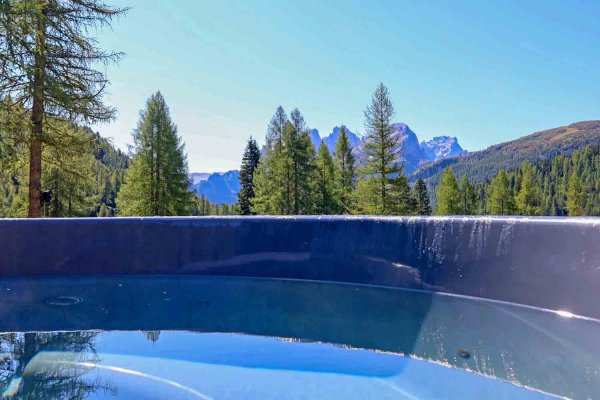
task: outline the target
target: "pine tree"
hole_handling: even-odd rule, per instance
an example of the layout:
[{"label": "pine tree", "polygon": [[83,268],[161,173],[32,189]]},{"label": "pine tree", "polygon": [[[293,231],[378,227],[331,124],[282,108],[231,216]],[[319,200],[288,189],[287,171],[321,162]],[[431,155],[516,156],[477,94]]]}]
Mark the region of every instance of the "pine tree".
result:
[{"label": "pine tree", "polygon": [[461,208],[460,213],[464,215],[473,215],[477,214],[478,210],[477,201],[477,195],[473,187],[466,176],[461,179],[460,187],[461,197]]},{"label": "pine tree", "polygon": [[340,129],[340,133],[336,144],[334,156],[335,158],[337,188],[338,196],[342,210],[342,213],[347,214],[351,213],[354,208],[353,201],[353,193],[355,189],[356,174],[355,169],[355,158],[352,152],[352,148],[347,135],[346,128],[343,124]]},{"label": "pine tree", "polygon": [[6,0],[0,2],[0,51],[2,55],[0,65],[0,98],[10,98],[19,99],[19,105],[27,105],[27,113],[31,123],[29,135],[23,138],[29,148],[28,217],[41,217],[42,165],[42,147],[54,146],[62,150],[69,140],[65,140],[66,133],[53,123],[63,120],[93,122],[107,121],[114,118],[115,110],[103,104],[102,98],[108,82],[104,73],[97,69],[98,64],[116,61],[121,57],[119,53],[105,52],[97,47],[96,39],[89,35],[99,26],[109,25],[113,18],[123,13],[125,9],[115,9],[97,0],[77,1],[60,0],[46,1]]},{"label": "pine tree", "polygon": [[462,209],[461,194],[458,183],[454,174],[450,168],[446,168],[443,173],[441,180],[436,190],[437,202],[436,214],[441,215],[458,215],[462,213]]},{"label": "pine tree", "polygon": [[357,194],[358,206],[361,212],[371,214],[396,214],[399,208],[395,202],[399,197],[393,198],[392,191],[393,180],[402,174],[402,168],[398,161],[399,155],[399,143],[398,138],[395,134],[392,125],[392,119],[394,115],[394,109],[390,99],[388,89],[381,83],[372,96],[371,103],[364,112],[366,133],[365,144],[366,161],[362,171],[362,180],[357,187]]},{"label": "pine tree", "polygon": [[522,176],[520,181],[519,190],[516,197],[516,202],[519,214],[532,216],[541,214],[541,202],[539,190],[539,184],[536,179],[534,167],[528,162],[524,161],[521,167]]},{"label": "pine tree", "polygon": [[117,200],[120,215],[128,216],[189,215],[193,200],[192,194],[188,189],[188,171],[184,145],[177,133],[177,129],[170,117],[168,108],[161,93],[157,92],[149,98],[133,136],[134,140],[134,153],[130,168],[126,176]]},{"label": "pine tree", "polygon": [[512,215],[516,214],[516,205],[513,191],[510,186],[510,182],[508,174],[502,169],[491,182],[490,191],[490,198],[488,203],[489,211],[492,215]]},{"label": "pine tree", "polygon": [[339,198],[337,197],[335,167],[333,159],[327,146],[322,142],[319,148],[316,163],[316,194],[315,199],[316,213],[321,214],[337,214],[341,211]]},{"label": "pine tree", "polygon": [[568,185],[566,206],[569,216],[580,216],[585,215],[585,195],[583,186],[580,178],[577,172],[573,172],[570,177],[568,181]]},{"label": "pine tree", "polygon": [[258,166],[260,158],[260,151],[256,142],[251,136],[246,146],[242,160],[239,177],[240,187],[238,194],[239,213],[242,215],[248,215],[252,214],[252,202],[255,196],[254,187],[254,176]]},{"label": "pine tree", "polygon": [[416,183],[413,189],[414,193],[413,196],[415,198],[416,206],[416,215],[431,215],[432,212],[430,204],[430,200],[428,191],[424,179],[419,178]]}]

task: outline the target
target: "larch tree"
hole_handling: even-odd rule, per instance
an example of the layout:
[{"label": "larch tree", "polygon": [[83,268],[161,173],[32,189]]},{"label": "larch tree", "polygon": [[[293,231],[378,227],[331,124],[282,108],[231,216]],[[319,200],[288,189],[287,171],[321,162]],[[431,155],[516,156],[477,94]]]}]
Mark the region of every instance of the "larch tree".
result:
[{"label": "larch tree", "polygon": [[457,180],[451,168],[446,168],[443,173],[442,177],[436,191],[437,201],[436,214],[441,215],[458,215],[462,214],[461,194]]},{"label": "larch tree", "polygon": [[512,215],[516,214],[517,210],[514,193],[510,185],[509,175],[503,170],[501,170],[492,181],[490,187],[490,194],[488,203],[488,211],[493,215]]},{"label": "larch tree", "polygon": [[540,215],[541,211],[541,201],[539,189],[539,183],[536,178],[534,166],[529,163],[524,161],[521,167],[522,176],[521,177],[519,190],[516,196],[516,202],[519,214],[531,216]]},{"label": "larch tree", "polygon": [[366,136],[364,145],[366,160],[361,172],[362,176],[357,188],[357,199],[360,212],[371,214],[397,214],[398,208],[392,193],[393,189],[394,179],[403,173],[399,158],[400,145],[399,140],[392,127],[392,119],[394,115],[394,109],[390,99],[388,89],[381,83],[374,92],[370,103],[364,112]]},{"label": "larch tree", "polygon": [[340,203],[342,213],[347,214],[351,213],[354,209],[353,200],[353,195],[356,184],[356,163],[348,137],[345,126],[341,125],[340,132],[336,145],[334,155],[334,161],[336,169],[336,177],[338,196]]},{"label": "larch tree", "polygon": [[114,8],[96,0],[2,0],[0,4],[0,98],[9,98],[15,110],[23,110],[21,118],[30,120],[29,133],[23,139],[29,151],[28,202],[28,217],[41,217],[42,167],[43,162],[42,151],[44,146],[52,146],[63,149],[72,144],[68,131],[63,130],[61,121],[93,123],[112,120],[116,110],[104,104],[103,98],[108,82],[104,72],[98,69],[98,65],[118,61],[122,54],[101,50],[92,34],[97,28],[109,25],[114,18],[124,13],[125,9]]},{"label": "larch tree", "polygon": [[251,136],[245,148],[240,169],[239,179],[240,185],[240,190],[238,193],[238,212],[242,215],[248,215],[253,214],[252,209],[252,202],[255,196],[254,185],[254,176],[259,164],[260,158],[260,151],[256,142]]},{"label": "larch tree", "polygon": [[580,216],[585,215],[585,196],[584,187],[578,173],[575,170],[570,176],[568,180],[568,186],[566,195],[567,199],[566,202],[566,208],[569,216]]},{"label": "larch tree", "polygon": [[295,215],[304,214],[309,214],[313,212],[314,200],[311,188],[311,182],[315,165],[315,150],[310,139],[304,118],[298,109],[294,109],[290,115],[290,121],[285,125],[283,137],[284,148],[283,152],[284,156],[285,180],[287,181],[285,186],[289,192],[288,209],[291,209],[291,214]]},{"label": "larch tree", "polygon": [[133,134],[134,146],[131,165],[125,178],[117,199],[119,214],[123,216],[153,216],[176,215],[189,215],[193,204],[193,195],[188,188],[188,172],[187,159],[181,139],[177,134],[177,127],[172,121],[165,101],[161,93],[157,92],[148,99],[146,107],[141,113],[139,123]]},{"label": "larch tree", "polygon": [[267,151],[274,149],[276,145],[282,146],[283,131],[288,118],[282,106],[279,106],[271,119],[267,129],[266,140],[266,147]]}]

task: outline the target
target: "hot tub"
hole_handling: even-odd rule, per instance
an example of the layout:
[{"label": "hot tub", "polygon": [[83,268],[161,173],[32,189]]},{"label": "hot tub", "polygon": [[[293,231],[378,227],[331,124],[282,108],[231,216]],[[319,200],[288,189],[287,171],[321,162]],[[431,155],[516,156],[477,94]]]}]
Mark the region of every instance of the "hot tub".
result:
[{"label": "hot tub", "polygon": [[596,398],[600,393],[600,302],[596,301],[600,286],[600,220],[588,218],[382,218],[378,217],[162,218],[23,220],[0,220],[0,390],[5,398],[183,399],[292,398],[346,399],[355,398],[400,399],[541,398]]}]

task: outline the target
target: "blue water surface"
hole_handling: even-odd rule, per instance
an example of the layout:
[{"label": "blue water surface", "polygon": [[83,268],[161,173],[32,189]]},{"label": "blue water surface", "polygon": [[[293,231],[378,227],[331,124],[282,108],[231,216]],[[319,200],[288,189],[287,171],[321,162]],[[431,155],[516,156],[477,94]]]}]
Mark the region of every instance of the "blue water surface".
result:
[{"label": "blue water surface", "polygon": [[355,285],[260,279],[178,276],[5,279],[0,283],[0,347],[0,390],[4,398],[27,399],[308,399],[502,399],[592,398],[600,392],[599,349],[600,324],[594,320],[509,304],[424,292]]}]

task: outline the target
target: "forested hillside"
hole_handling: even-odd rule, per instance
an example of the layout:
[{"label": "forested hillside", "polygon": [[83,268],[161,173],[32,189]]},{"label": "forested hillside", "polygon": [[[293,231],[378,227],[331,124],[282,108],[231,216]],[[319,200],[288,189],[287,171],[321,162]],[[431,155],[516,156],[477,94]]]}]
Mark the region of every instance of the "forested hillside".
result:
[{"label": "forested hillside", "polygon": [[478,183],[490,180],[501,170],[513,170],[520,166],[524,161],[535,163],[551,159],[558,155],[568,155],[589,145],[600,145],[600,121],[584,121],[561,127],[538,132],[512,141],[492,146],[485,150],[469,153],[463,156],[438,161],[424,166],[410,175],[409,180],[414,181],[420,178],[424,179],[431,188],[439,183],[442,171],[447,167],[451,166],[455,174],[460,177],[465,176],[473,183]]},{"label": "forested hillside", "polygon": [[[43,152],[43,160],[47,163],[42,175],[42,189],[49,197],[43,208],[43,215],[50,217],[103,216],[114,216],[116,207],[115,200],[129,162],[128,156],[114,146],[107,140],[89,129],[72,126],[69,131],[72,137],[71,143],[77,146],[70,152],[68,148],[56,149],[48,146]],[[28,172],[29,168],[25,146],[17,146],[6,152],[0,159],[0,217],[27,217]]]},{"label": "forested hillside", "polygon": [[437,197],[435,201],[437,214],[467,214],[571,216],[600,215],[600,145],[589,145],[584,148],[576,151],[569,155],[561,155],[534,164],[524,161],[517,169],[506,171],[501,169],[492,180],[473,184],[466,176],[455,176],[451,166],[445,170],[436,191]]}]

